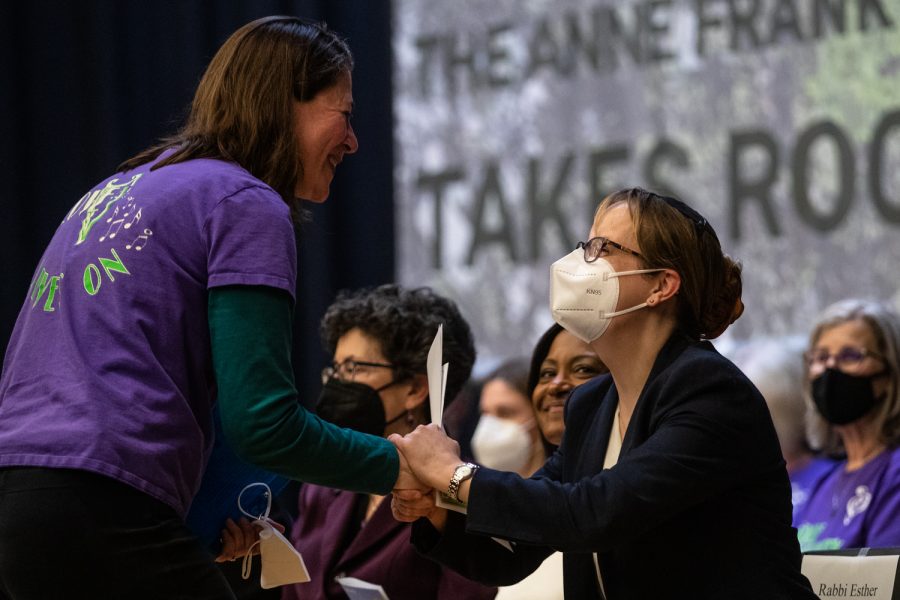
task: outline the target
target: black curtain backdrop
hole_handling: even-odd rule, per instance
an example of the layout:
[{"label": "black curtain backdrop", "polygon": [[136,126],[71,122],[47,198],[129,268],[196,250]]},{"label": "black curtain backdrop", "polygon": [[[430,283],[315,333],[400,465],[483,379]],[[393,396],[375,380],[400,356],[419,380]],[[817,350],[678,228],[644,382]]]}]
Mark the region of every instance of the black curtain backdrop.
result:
[{"label": "black curtain backdrop", "polygon": [[382,283],[394,280],[393,170],[390,2],[386,0],[167,0],[5,1],[0,5],[0,105],[3,127],[0,137],[0,286],[0,345],[4,351],[42,251],[68,210],[88,189],[115,171],[116,165],[180,126],[203,70],[218,47],[236,29],[255,18],[275,14],[296,15],[325,21],[348,40],[356,60],[354,76],[354,123],[361,149],[339,167],[328,202],[309,206],[314,218],[298,232],[299,277],[295,326],[294,361],[301,398],[309,406],[320,389],[318,373],[327,359],[319,341],[318,322],[338,290]]}]

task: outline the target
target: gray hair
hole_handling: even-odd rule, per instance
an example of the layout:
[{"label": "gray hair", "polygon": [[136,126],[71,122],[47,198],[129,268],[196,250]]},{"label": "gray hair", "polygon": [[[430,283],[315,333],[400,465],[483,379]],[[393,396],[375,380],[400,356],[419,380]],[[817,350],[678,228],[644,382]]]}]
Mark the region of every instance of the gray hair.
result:
[{"label": "gray hair", "polygon": [[[900,317],[888,306],[880,302],[860,299],[847,299],[831,305],[821,315],[811,333],[808,348],[813,349],[824,331],[842,323],[859,320],[865,323],[871,329],[876,341],[875,349],[884,359],[889,380],[886,399],[876,407],[875,417],[882,443],[892,447],[900,442],[900,367]],[[833,454],[844,453],[843,444],[833,427],[815,409],[811,395],[811,386],[807,384],[804,394],[807,405],[807,435],[812,447]]]}]

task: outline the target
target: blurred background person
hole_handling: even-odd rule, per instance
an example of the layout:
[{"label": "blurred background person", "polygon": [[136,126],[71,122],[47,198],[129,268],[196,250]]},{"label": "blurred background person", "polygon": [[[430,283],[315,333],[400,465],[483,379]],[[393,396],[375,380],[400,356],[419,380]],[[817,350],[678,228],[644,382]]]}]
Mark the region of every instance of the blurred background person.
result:
[{"label": "blurred background person", "polygon": [[795,517],[802,551],[863,547],[900,546],[900,378],[898,372],[900,345],[900,318],[885,305],[872,301],[849,299],[834,304],[826,309],[813,329],[805,357],[807,380],[806,397],[809,407],[808,434],[813,447],[843,458],[832,472],[814,489]]},{"label": "blurred background person", "polygon": [[471,439],[471,445],[475,461],[484,466],[496,469],[515,472],[527,478],[540,467],[546,458],[544,447],[527,390],[529,360],[522,358],[513,358],[504,362],[486,377],[481,388],[480,405],[480,418]]},{"label": "blurred background person", "polygon": [[[450,364],[445,398],[453,400],[470,374],[475,357],[473,333],[453,302],[426,288],[406,289],[392,284],[339,295],[325,314],[321,328],[322,341],[333,356],[333,364],[323,371],[323,390],[316,408],[318,415],[338,425],[378,436],[406,433],[431,420],[425,361],[439,325],[443,324],[443,361]],[[495,597],[496,588],[480,585],[418,554],[410,543],[410,526],[392,519],[390,504],[383,496],[348,492],[312,485],[304,485],[300,492],[297,517],[289,537],[303,557],[312,581],[283,588],[284,600],[342,599],[347,597],[335,577],[353,577],[382,586],[390,600],[486,599]]]},{"label": "blurred background person", "polygon": [[808,499],[810,493],[835,467],[836,461],[828,457],[822,456],[812,450],[807,439],[806,430],[806,418],[807,406],[803,396],[806,383],[804,368],[804,351],[806,347],[806,340],[799,336],[787,337],[749,340],[736,349],[733,360],[763,395],[771,415],[791,483],[793,512],[795,516]]}]

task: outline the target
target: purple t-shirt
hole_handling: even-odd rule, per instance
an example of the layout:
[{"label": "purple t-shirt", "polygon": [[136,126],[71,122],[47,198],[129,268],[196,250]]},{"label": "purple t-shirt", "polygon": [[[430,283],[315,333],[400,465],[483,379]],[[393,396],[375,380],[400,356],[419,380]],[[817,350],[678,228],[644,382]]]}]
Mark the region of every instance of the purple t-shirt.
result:
[{"label": "purple t-shirt", "polygon": [[821,457],[811,459],[804,467],[789,473],[792,493],[793,521],[794,526],[798,527],[797,515],[801,513],[812,495],[818,488],[823,480],[841,463],[837,460]]},{"label": "purple t-shirt", "polygon": [[234,163],[202,158],[150,171],[149,165],[114,175],[83,196],[64,218],[40,260],[7,348],[0,385],[0,466],[33,466],[82,469],[110,476],[159,499],[184,514],[197,489],[212,440],[211,408],[216,394],[207,317],[208,288],[233,284],[266,285],[295,295],[296,255],[294,232],[288,206],[275,191]]},{"label": "purple t-shirt", "polygon": [[807,502],[796,511],[794,518],[802,551],[829,550],[844,548],[900,546],[900,448],[893,448],[883,452],[861,468],[850,473],[845,470],[846,462],[841,462],[811,490]]}]

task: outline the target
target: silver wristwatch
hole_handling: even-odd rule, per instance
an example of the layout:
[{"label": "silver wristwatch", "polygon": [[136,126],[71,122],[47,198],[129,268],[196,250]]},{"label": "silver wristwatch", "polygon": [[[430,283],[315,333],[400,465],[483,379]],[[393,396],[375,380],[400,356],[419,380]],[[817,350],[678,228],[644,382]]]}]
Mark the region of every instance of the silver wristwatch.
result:
[{"label": "silver wristwatch", "polygon": [[463,481],[471,478],[479,468],[479,466],[472,463],[460,463],[455,469],[448,486],[448,495],[457,502],[460,502],[458,495],[460,487]]}]

